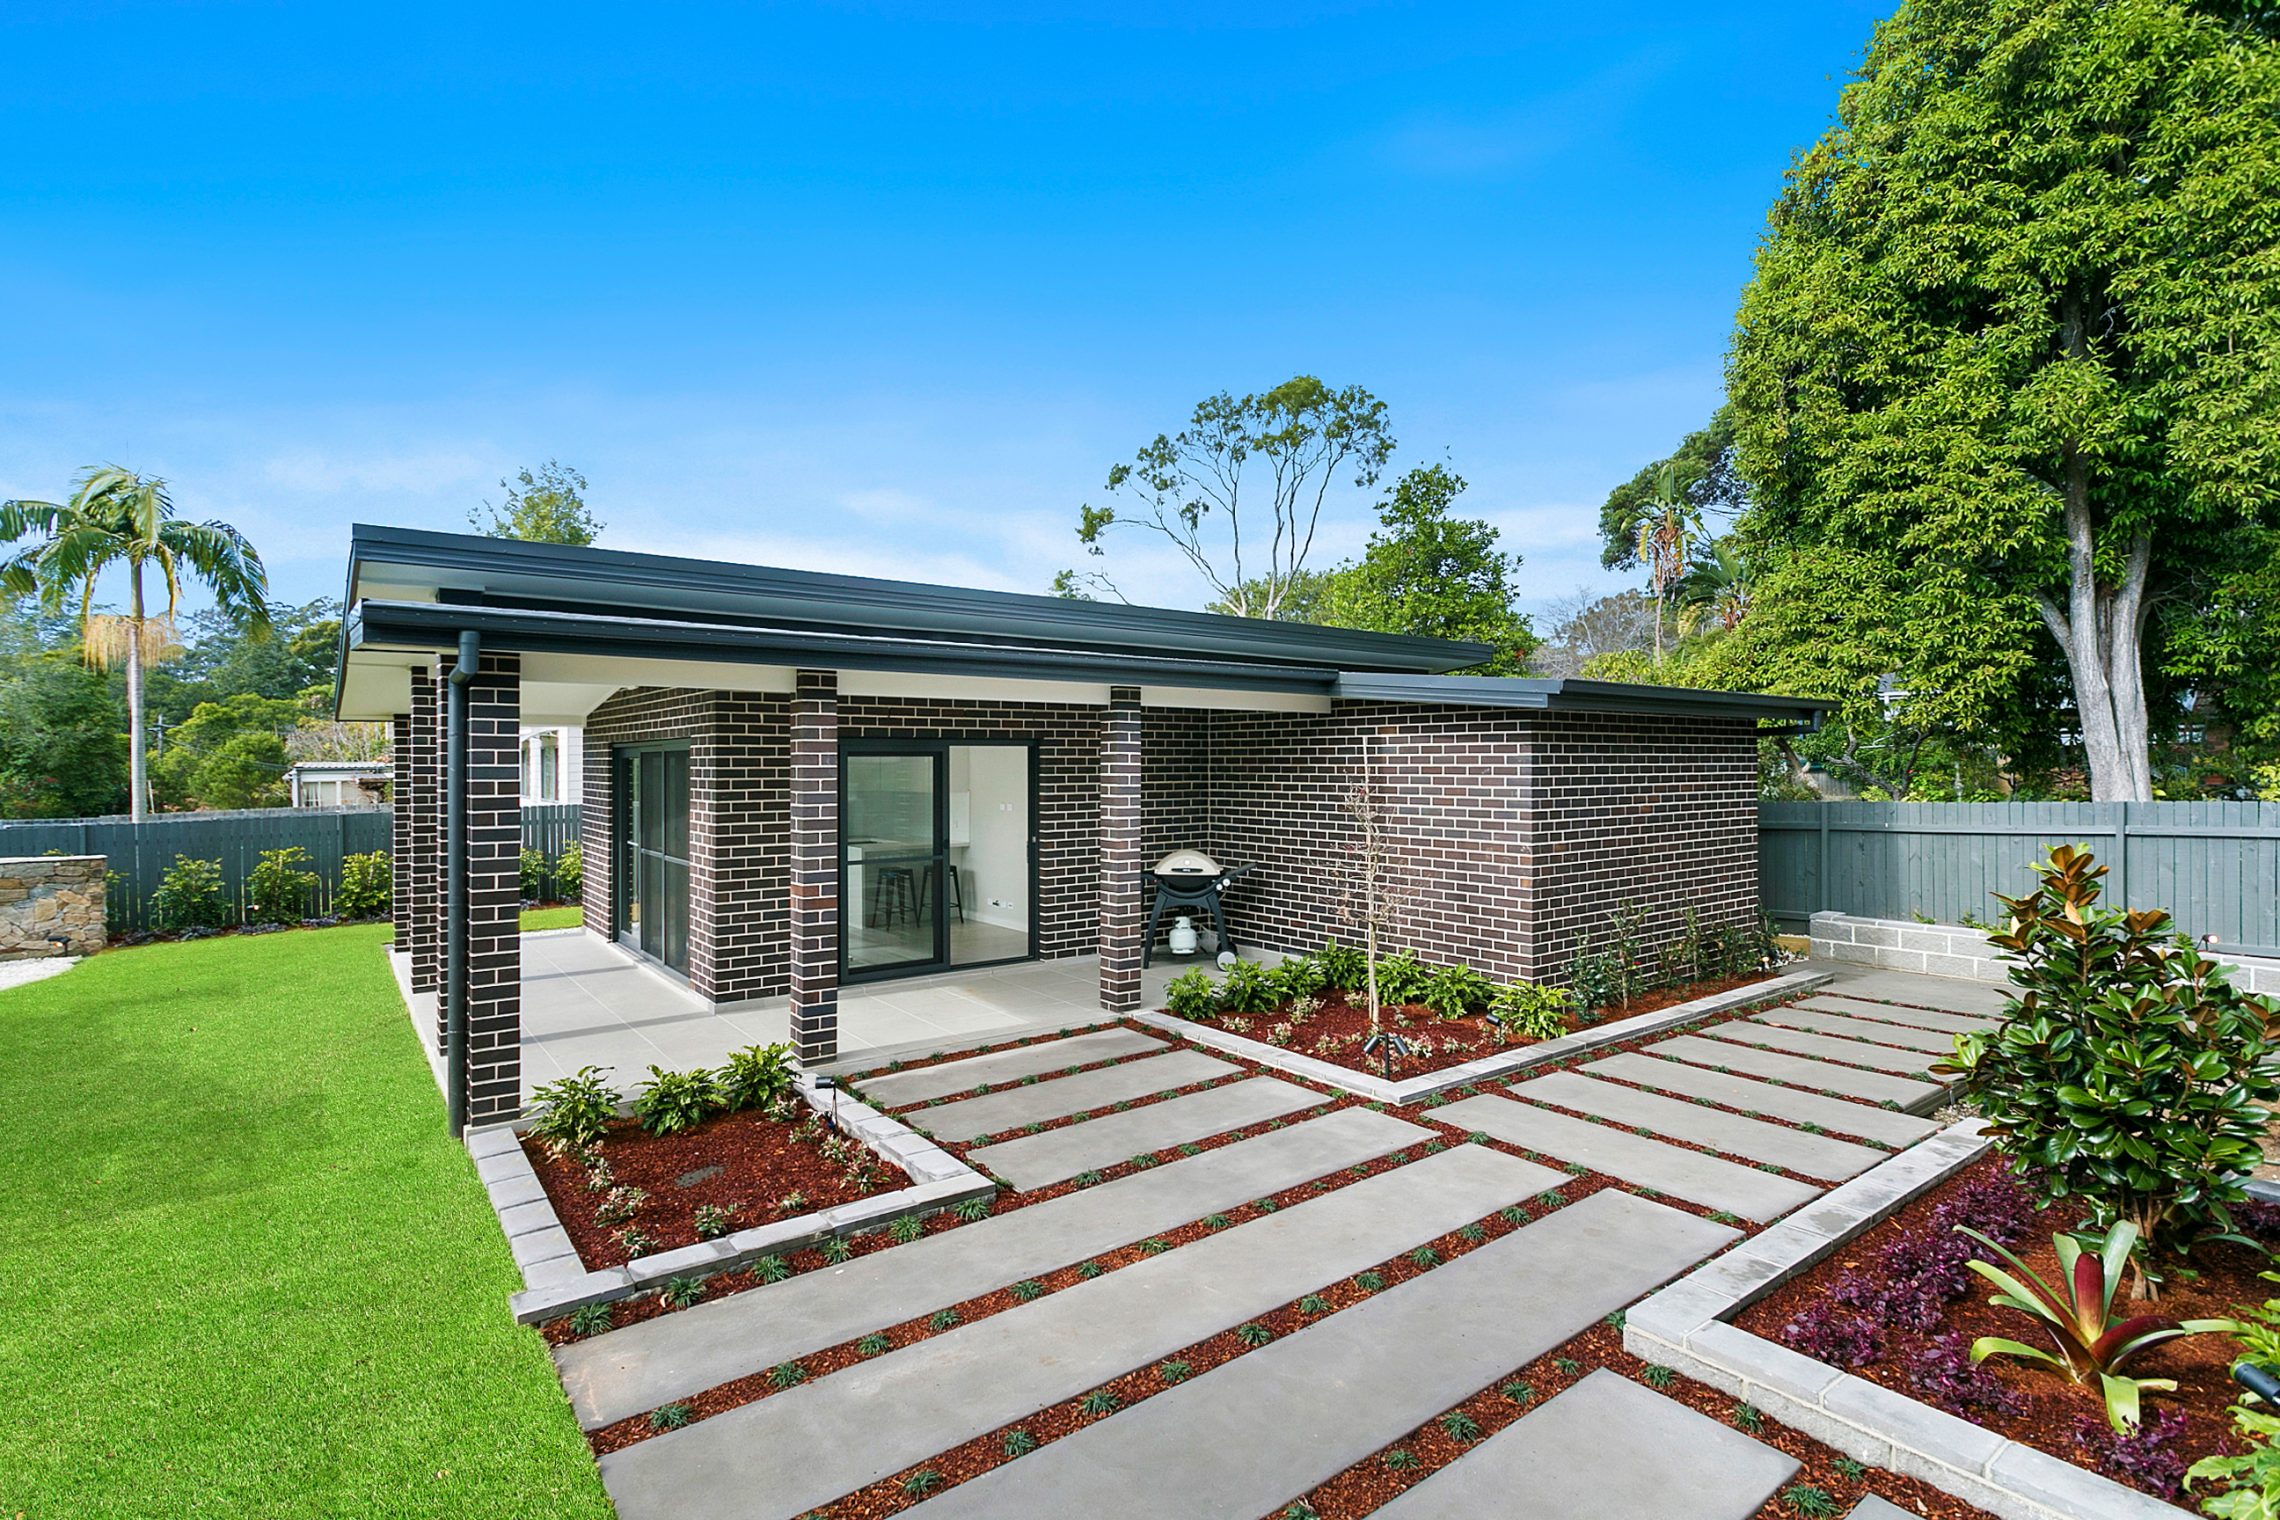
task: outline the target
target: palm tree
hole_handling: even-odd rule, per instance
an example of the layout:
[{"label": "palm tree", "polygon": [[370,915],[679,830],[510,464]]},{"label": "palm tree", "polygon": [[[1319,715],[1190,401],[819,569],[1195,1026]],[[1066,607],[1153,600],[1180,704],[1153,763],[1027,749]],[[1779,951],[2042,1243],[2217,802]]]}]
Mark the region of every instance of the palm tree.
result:
[{"label": "palm tree", "polygon": [[1682,479],[1675,462],[1666,461],[1658,468],[1654,499],[1642,503],[1637,532],[1637,558],[1647,566],[1656,605],[1654,660],[1658,669],[1662,659],[1664,606],[1684,572],[1699,524],[1699,510],[1685,495],[1690,482]]},{"label": "palm tree", "polygon": [[[54,612],[75,589],[79,596],[85,658],[96,668],[125,667],[130,729],[130,806],[133,819],[145,816],[148,794],[143,692],[144,669],[171,650],[185,571],[210,589],[220,607],[261,633],[269,627],[266,574],[257,552],[235,528],[220,522],[195,523],[175,516],[165,483],[112,465],[89,468],[65,504],[25,500],[0,502],[0,544],[19,544],[0,563],[0,588],[14,595],[36,595]],[[123,617],[94,613],[94,595],[100,575],[117,565],[128,573],[129,610]],[[155,618],[146,613],[144,569],[156,568],[166,589],[165,612]]]},{"label": "palm tree", "polygon": [[1695,633],[1713,618],[1727,631],[1737,627],[1747,613],[1750,589],[1748,571],[1741,554],[1730,537],[1699,544],[1677,588],[1681,633]]}]

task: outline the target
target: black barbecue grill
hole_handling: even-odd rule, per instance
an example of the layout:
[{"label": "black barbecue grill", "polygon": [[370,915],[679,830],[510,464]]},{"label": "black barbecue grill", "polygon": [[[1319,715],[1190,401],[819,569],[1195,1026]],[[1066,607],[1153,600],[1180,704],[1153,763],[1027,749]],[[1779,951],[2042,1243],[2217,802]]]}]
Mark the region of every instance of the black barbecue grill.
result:
[{"label": "black barbecue grill", "polygon": [[1180,849],[1169,854],[1143,874],[1155,886],[1155,895],[1144,942],[1144,966],[1150,964],[1160,922],[1168,911],[1175,916],[1188,909],[1209,915],[1216,936],[1218,954],[1234,954],[1235,946],[1227,930],[1220,895],[1232,883],[1250,870],[1251,866],[1223,866],[1200,850]]}]

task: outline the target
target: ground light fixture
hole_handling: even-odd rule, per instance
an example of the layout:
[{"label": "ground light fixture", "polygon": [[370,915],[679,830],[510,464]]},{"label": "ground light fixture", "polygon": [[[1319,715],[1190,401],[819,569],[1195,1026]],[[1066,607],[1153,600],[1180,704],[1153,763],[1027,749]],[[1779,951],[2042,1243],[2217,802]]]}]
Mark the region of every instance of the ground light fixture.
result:
[{"label": "ground light fixture", "polygon": [[838,1113],[838,1102],[840,1085],[835,1077],[818,1075],[813,1081],[817,1091],[830,1093],[830,1111],[827,1117],[827,1122],[834,1133],[842,1133]]},{"label": "ground light fixture", "polygon": [[1392,1080],[1393,1063],[1396,1058],[1407,1059],[1414,1053],[1408,1042],[1398,1033],[1382,1030],[1366,1039],[1362,1049],[1365,1057],[1373,1053],[1379,1054],[1385,1079]]}]

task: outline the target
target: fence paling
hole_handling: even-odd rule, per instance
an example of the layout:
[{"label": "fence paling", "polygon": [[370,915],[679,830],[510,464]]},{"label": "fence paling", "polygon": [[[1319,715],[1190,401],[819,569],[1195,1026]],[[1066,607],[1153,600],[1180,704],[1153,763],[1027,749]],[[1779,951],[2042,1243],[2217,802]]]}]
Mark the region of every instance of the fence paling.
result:
[{"label": "fence paling", "polygon": [[1760,900],[1776,919],[1795,925],[1816,909],[1895,919],[1990,920],[2001,912],[1994,893],[2020,894],[2031,884],[2029,869],[2052,845],[2085,844],[2110,868],[2106,898],[2133,908],[2166,908],[2184,931],[2250,953],[2280,946],[2280,803],[2156,802],[2152,803],[1765,803],[1760,805]]},{"label": "fence paling", "polygon": [[[329,914],[337,892],[344,858],[357,853],[391,854],[392,810],[387,806],[310,809],[273,809],[155,815],[138,824],[127,818],[0,821],[0,856],[105,855],[112,878],[107,900],[108,923],[114,931],[149,928],[149,901],[177,856],[220,861],[225,896],[235,917],[244,912],[246,881],[264,851],[300,846],[309,853],[306,867],[319,877],[310,914]],[[554,859],[579,835],[580,804],[527,804],[522,810],[524,843]]]}]

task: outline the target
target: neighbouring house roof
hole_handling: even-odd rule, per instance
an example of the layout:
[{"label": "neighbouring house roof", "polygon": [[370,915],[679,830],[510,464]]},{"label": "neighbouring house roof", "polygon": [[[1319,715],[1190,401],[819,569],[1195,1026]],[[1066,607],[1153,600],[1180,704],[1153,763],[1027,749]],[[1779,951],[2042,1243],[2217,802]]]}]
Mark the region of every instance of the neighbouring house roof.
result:
[{"label": "neighbouring house roof", "polygon": [[[1488,706],[1625,706],[1627,710],[1676,711],[1666,700],[1619,697],[1662,689],[1448,675],[1491,659],[1492,646],[1286,622],[360,524],[352,529],[336,708],[342,718],[382,718],[407,709],[411,665],[455,648],[461,631],[480,633],[485,648],[524,655],[525,724],[577,723],[614,689],[635,684],[782,690],[791,669],[817,668],[923,677],[951,688],[1006,690],[1009,683],[1142,686],[1169,704],[1204,694],[1323,704],[1344,696]],[[1727,715],[1808,719],[1821,704],[1690,692],[1688,698],[1720,697]]]}]

